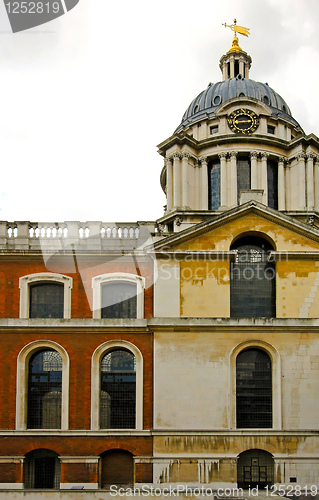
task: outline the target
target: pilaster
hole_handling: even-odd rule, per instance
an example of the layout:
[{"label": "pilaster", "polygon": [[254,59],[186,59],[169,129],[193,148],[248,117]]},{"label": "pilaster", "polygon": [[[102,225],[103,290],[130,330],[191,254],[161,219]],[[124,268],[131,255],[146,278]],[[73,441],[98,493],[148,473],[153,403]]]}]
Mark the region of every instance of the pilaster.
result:
[{"label": "pilaster", "polygon": [[314,208],[314,164],[315,154],[313,153],[309,153],[307,154],[306,155],[306,161],[307,183],[307,209],[309,210],[313,210]]},{"label": "pilaster", "polygon": [[237,185],[237,158],[238,152],[233,150],[230,154],[230,204],[231,206],[236,205],[238,204]]},{"label": "pilaster", "polygon": [[227,164],[226,153],[223,152],[218,155],[220,160],[220,164],[221,194],[221,207],[227,207],[227,193],[228,189],[227,182]]},{"label": "pilaster", "polygon": [[266,152],[262,152],[261,155],[261,189],[263,189],[263,203],[264,205],[268,205],[268,191],[267,170],[267,162],[269,155],[270,154]]},{"label": "pilaster", "polygon": [[304,210],[306,205],[305,190],[306,179],[305,174],[305,159],[306,157],[304,153],[301,153],[296,156],[298,163],[298,187],[297,185],[298,193],[298,205],[297,209],[300,210]]},{"label": "pilaster", "polygon": [[180,154],[176,152],[172,155],[173,161],[173,199],[174,207],[180,207],[181,205],[181,175]]},{"label": "pilaster", "polygon": [[201,168],[201,209],[203,210],[207,210],[208,208],[208,168],[207,157],[202,157],[200,158]]},{"label": "pilaster", "polygon": [[285,170],[284,172],[285,158],[283,157],[279,157],[278,164],[278,210],[286,210],[285,191]]}]

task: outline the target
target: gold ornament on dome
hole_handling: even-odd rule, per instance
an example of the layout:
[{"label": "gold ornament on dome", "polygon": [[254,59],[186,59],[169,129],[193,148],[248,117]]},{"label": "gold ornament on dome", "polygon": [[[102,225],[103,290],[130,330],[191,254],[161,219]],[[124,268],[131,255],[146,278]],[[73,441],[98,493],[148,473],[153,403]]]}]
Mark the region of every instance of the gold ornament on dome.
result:
[{"label": "gold ornament on dome", "polygon": [[234,19],[234,24],[230,25],[225,24],[227,23],[222,23],[223,26],[228,27],[232,30],[235,34],[232,41],[232,46],[229,50],[228,52],[237,51],[242,51],[238,43],[239,41],[237,35],[237,33],[241,34],[248,37],[250,34],[249,30],[251,29],[240,26],[237,25],[237,21],[238,20]]}]

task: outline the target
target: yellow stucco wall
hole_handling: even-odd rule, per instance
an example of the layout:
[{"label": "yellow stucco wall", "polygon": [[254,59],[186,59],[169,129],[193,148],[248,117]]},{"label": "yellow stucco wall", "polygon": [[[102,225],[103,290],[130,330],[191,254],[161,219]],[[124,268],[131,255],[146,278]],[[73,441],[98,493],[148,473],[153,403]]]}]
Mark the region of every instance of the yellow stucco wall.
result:
[{"label": "yellow stucco wall", "polygon": [[[250,234],[265,238],[272,243],[274,250],[283,252],[276,264],[276,314],[278,318],[306,317],[313,318],[318,317],[319,305],[319,242],[254,214],[249,214],[218,227],[177,246],[174,250],[191,252],[202,251],[215,251],[228,252],[232,243],[240,236]],[[182,317],[230,317],[230,296],[229,263],[227,259],[212,260],[209,256],[199,259],[196,255],[189,256],[180,262],[180,290],[181,294],[180,313]],[[313,252],[318,250],[318,260],[311,258],[289,257],[290,252]]]}]

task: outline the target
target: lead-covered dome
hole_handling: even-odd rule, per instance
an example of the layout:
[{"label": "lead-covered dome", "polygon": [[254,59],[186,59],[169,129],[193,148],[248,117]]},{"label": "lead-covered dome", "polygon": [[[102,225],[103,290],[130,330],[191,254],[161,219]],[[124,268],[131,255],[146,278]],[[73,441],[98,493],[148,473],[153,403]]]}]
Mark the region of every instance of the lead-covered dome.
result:
[{"label": "lead-covered dome", "polygon": [[178,132],[187,128],[191,124],[205,118],[213,118],[218,107],[222,104],[232,99],[244,97],[261,101],[269,107],[273,116],[282,118],[293,124],[296,128],[301,129],[297,121],[292,117],[290,109],[284,99],[266,83],[257,82],[248,78],[245,78],[239,73],[235,78],[229,78],[224,81],[216,83],[210,83],[207,88],[198,95],[191,103],[184,114],[180,126],[175,130]]}]

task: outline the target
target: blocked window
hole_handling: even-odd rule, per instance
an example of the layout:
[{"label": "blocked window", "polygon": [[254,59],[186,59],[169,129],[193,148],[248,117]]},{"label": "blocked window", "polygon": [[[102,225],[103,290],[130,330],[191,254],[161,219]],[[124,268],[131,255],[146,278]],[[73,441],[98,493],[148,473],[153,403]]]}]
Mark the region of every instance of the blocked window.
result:
[{"label": "blocked window", "polygon": [[144,318],[144,298],[145,278],[128,273],[110,273],[98,276],[92,278],[93,298],[93,318]]},{"label": "blocked window", "polygon": [[109,429],[128,429],[136,427],[136,362],[134,354],[127,350],[121,349],[117,349],[111,351],[104,355],[101,362],[101,381],[100,386],[101,390],[100,399],[100,428]]},{"label": "blocked window", "polygon": [[60,462],[57,453],[46,449],[41,449],[39,450],[34,450],[26,455],[24,465],[24,484],[26,489],[59,489],[60,485]]},{"label": "blocked window", "polygon": [[243,190],[250,190],[251,188],[251,165],[250,160],[247,156],[247,158],[243,157],[239,157],[237,160],[237,184],[238,202],[239,202],[242,189]]},{"label": "blocked window", "polygon": [[276,299],[275,264],[269,261],[269,252],[273,249],[267,241],[261,238],[255,237],[244,237],[237,241],[230,248],[236,251],[235,261],[230,264],[230,313],[231,317],[245,318],[268,317],[276,317]]},{"label": "blocked window", "polygon": [[62,357],[57,351],[51,350],[43,350],[32,355],[29,362],[27,417],[27,427],[30,429],[61,429],[62,390]]},{"label": "blocked window", "polygon": [[100,460],[101,468],[101,488],[108,488],[112,485],[133,486],[134,478],[134,458],[132,454],[125,450],[109,450],[101,455],[101,462]]},{"label": "blocked window", "polygon": [[272,414],[272,366],[270,357],[266,352],[260,349],[249,348],[239,353],[236,359],[236,422],[237,428],[272,428],[273,423]]},{"label": "blocked window", "polygon": [[71,318],[71,293],[73,282],[72,277],[54,273],[38,273],[24,276],[19,279],[20,295],[20,318]]}]

